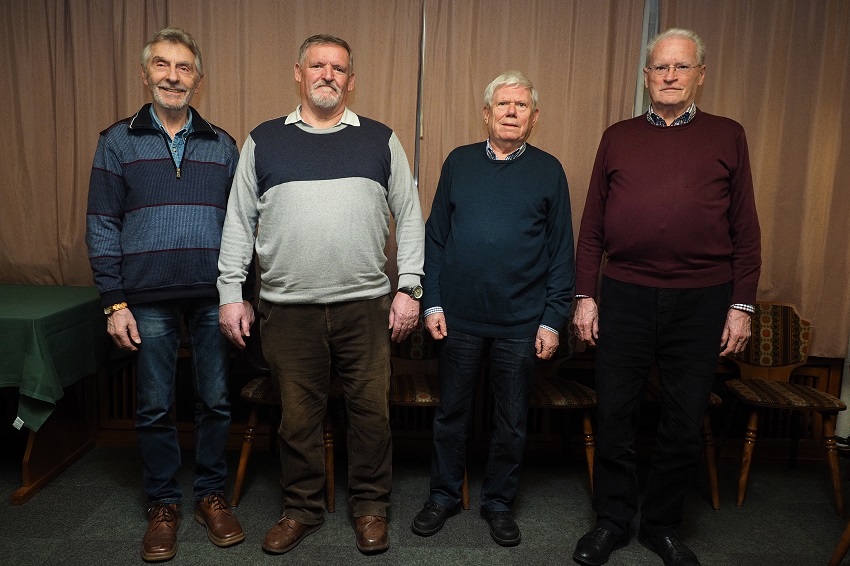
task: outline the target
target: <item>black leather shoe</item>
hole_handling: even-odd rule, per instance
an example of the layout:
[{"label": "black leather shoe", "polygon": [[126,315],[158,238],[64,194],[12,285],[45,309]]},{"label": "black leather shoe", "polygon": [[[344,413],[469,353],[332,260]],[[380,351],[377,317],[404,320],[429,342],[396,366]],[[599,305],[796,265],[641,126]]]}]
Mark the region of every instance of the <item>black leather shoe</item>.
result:
[{"label": "black leather shoe", "polygon": [[429,500],[425,504],[422,510],[416,516],[412,524],[412,531],[416,534],[422,536],[430,536],[438,532],[443,526],[446,520],[450,515],[454,514],[455,510],[450,510],[443,506]]},{"label": "black leather shoe", "polygon": [[580,537],[573,554],[573,559],[577,562],[590,566],[601,566],[607,562],[612,552],[617,549],[627,545],[629,541],[629,532],[618,535],[602,527],[598,527]]},{"label": "black leather shoe", "polygon": [[510,512],[508,511],[491,511],[483,513],[490,527],[490,535],[496,543],[502,546],[515,546],[519,544],[521,539],[520,531]]},{"label": "black leather shoe", "polygon": [[682,543],[674,536],[655,536],[648,533],[641,528],[638,535],[638,541],[645,547],[662,558],[665,566],[700,566],[700,563],[695,553]]}]

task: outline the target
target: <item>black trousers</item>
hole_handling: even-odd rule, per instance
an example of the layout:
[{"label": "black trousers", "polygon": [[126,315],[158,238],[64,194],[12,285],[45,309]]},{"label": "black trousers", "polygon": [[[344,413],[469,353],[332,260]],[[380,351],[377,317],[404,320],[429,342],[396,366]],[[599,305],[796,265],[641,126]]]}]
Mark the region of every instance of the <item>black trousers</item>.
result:
[{"label": "black trousers", "polygon": [[651,364],[656,361],[661,379],[661,412],[644,500],[641,506],[641,526],[653,535],[673,536],[683,517],[684,493],[691,487],[702,452],[701,425],[715,376],[721,336],[731,296],[731,283],[706,288],[678,289],[645,287],[603,278],[602,283],[596,361],[596,387],[598,398],[597,450],[595,458],[593,507],[597,515],[597,525],[618,534],[626,532],[638,509],[638,485],[635,469],[635,430]]}]

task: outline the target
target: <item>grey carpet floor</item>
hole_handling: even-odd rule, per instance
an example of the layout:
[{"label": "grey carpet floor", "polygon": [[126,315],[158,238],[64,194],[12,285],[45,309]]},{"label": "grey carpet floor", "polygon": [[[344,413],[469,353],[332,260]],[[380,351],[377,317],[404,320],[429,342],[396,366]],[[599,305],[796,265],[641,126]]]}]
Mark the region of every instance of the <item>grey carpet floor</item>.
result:
[{"label": "grey carpet floor", "polygon": [[[528,459],[523,472],[520,495],[513,511],[522,531],[522,544],[513,548],[501,548],[490,539],[486,523],[476,510],[482,470],[470,467],[471,510],[450,518],[441,532],[429,538],[416,537],[410,530],[411,521],[428,495],[428,460],[396,457],[390,526],[391,548],[383,554],[367,557],[357,552],[346,499],[344,459],[339,458],[336,513],[327,514],[323,527],[290,552],[281,556],[266,555],[259,546],[265,533],[278,517],[281,509],[277,458],[265,451],[253,454],[242,501],[236,511],[247,534],[245,542],[227,549],[214,548],[188,509],[179,531],[179,552],[169,565],[231,565],[242,566],[276,564],[318,565],[381,564],[444,566],[457,564],[530,566],[573,563],[571,556],[577,539],[594,524],[583,463],[555,457]],[[20,484],[20,457],[0,456],[0,563],[11,566],[108,565],[143,564],[137,551],[146,526],[140,476],[140,460],[136,449],[96,448],[88,453],[23,506],[11,506],[9,496]],[[745,507],[735,507],[737,461],[724,459],[719,463],[721,510],[711,510],[703,473],[688,498],[686,519],[680,530],[681,538],[696,552],[705,566],[802,566],[826,564],[846,524],[835,512],[824,462],[801,462],[793,472],[783,463],[755,462]],[[613,553],[609,566],[660,565],[661,560],[633,540],[630,545]],[[186,496],[191,497],[192,452],[185,452],[180,477]],[[235,473],[237,453],[229,454],[231,470]]]}]

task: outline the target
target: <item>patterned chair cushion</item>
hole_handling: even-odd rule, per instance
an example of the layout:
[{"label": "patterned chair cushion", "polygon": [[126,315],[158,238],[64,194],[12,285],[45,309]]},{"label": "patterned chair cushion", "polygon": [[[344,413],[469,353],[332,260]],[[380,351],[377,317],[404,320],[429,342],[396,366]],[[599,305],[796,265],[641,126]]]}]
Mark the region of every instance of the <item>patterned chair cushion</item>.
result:
[{"label": "patterned chair cushion", "polygon": [[434,406],[439,404],[439,382],[436,375],[402,375],[392,375],[390,382],[390,390],[389,395],[390,403],[394,405],[423,406]]},{"label": "patterned chair cushion", "polygon": [[271,405],[280,405],[280,393],[276,381],[269,376],[262,376],[254,379],[247,383],[242,389],[240,395],[245,400],[250,402]]},{"label": "patterned chair cushion", "polygon": [[846,409],[845,403],[839,399],[829,394],[808,386],[788,382],[754,379],[735,379],[725,382],[734,394],[744,401],[757,406],[775,408],[795,410],[809,410],[833,412],[841,411]]},{"label": "patterned chair cushion", "polygon": [[575,381],[559,378],[551,379],[539,379],[535,381],[531,395],[530,406],[540,408],[546,407],[553,408],[583,409],[597,407],[597,397],[595,391]]}]

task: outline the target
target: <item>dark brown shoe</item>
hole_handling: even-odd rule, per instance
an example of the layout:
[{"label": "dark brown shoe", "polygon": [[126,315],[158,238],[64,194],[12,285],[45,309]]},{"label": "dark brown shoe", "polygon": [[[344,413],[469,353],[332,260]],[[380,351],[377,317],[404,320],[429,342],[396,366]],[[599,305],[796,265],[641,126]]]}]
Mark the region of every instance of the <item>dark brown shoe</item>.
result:
[{"label": "dark brown shoe", "polygon": [[313,525],[306,525],[288,517],[282,517],[267,533],[262,544],[262,548],[266,551],[273,554],[282,554],[287,552],[299,544],[303,538],[321,528],[321,523]]},{"label": "dark brown shoe", "polygon": [[177,552],[177,531],[179,527],[180,519],[178,504],[170,504],[154,503],[148,511],[149,524],[143,539],[140,553],[143,560],[147,562],[156,562],[168,560],[174,557]]},{"label": "dark brown shoe", "polygon": [[231,509],[220,493],[212,493],[198,502],[195,509],[194,517],[197,522],[205,526],[209,538],[217,547],[228,547],[234,545],[244,540],[245,535],[239,521],[233,514]]},{"label": "dark brown shoe", "polygon": [[374,553],[384,551],[389,548],[389,544],[387,522],[386,518],[381,516],[369,515],[355,518],[356,541],[356,545],[359,551],[363,553]]}]

